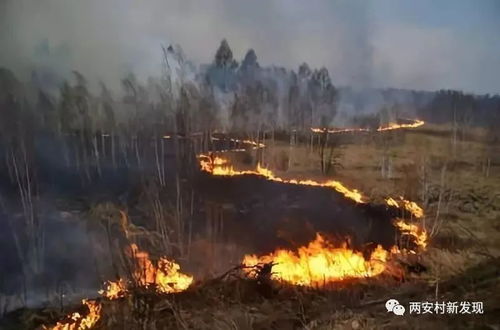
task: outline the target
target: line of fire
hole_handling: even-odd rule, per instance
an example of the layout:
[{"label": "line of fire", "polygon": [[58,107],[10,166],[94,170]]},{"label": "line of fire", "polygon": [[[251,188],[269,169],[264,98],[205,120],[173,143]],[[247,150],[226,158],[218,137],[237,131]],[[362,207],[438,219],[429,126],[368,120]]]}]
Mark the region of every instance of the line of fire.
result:
[{"label": "line of fire", "polygon": [[[336,180],[317,181],[312,179],[283,178],[257,163],[256,168],[247,170],[235,170],[229,159],[219,156],[220,154],[241,153],[265,148],[265,143],[245,140],[211,137],[211,141],[218,141],[231,147],[204,154],[197,155],[202,176],[203,186],[208,187],[227,185],[232,187],[202,192],[209,195],[220,194],[218,198],[229,199],[236,190],[252,188],[258,194],[266,190],[265,185],[278,183],[276,189],[284,194],[290,189],[315,189],[317,194],[333,193],[333,203],[338,202],[337,211],[328,209],[321,232],[316,232],[309,242],[289,249],[277,248],[282,244],[276,243],[276,249],[266,254],[244,254],[239,265],[229,270],[255,284],[261,290],[273,291],[275,285],[287,285],[326,290],[334,290],[348,280],[364,279],[384,275],[402,280],[409,268],[418,273],[425,268],[418,260],[418,254],[426,249],[428,242],[426,230],[421,222],[424,215],[423,209],[416,204],[401,197],[387,197],[382,204],[373,204],[357,190],[348,187]],[[205,285],[203,281],[197,283],[193,275],[182,272],[178,263],[172,258],[161,256],[157,259],[152,259],[148,252],[141,251],[134,242],[125,248],[124,253],[131,261],[129,277],[125,276],[103,282],[103,287],[99,292],[102,298],[82,300],[84,312],[70,313],[54,325],[43,325],[42,329],[91,329],[101,318],[102,305],[109,301],[127,299],[129,295],[144,294],[171,294],[178,293]],[[344,219],[352,217],[352,211],[368,221],[364,225],[374,226],[374,222],[384,223],[386,227],[392,226],[391,235],[397,238],[383,237],[377,230],[365,232],[363,238],[352,236],[335,219],[340,217]],[[215,241],[223,238],[225,222],[237,219],[224,220],[227,215],[220,209],[217,218],[207,217],[207,230]],[[125,213],[120,210],[121,228],[126,238],[133,234],[135,226],[129,222]],[[397,124],[377,129],[378,132],[407,128],[413,128],[423,125],[422,121],[416,120],[410,124]],[[269,250],[271,241],[279,241],[275,238],[266,238],[261,232],[250,241],[263,240],[268,247],[262,247],[262,251]],[[343,131],[311,130],[316,133],[354,132],[354,128]],[[251,217],[244,216],[236,220],[243,222],[252,221]],[[283,236],[287,233],[275,234],[267,227],[268,234]],[[231,178],[239,178],[247,182],[233,182]],[[270,224],[273,219],[257,219]],[[249,230],[247,224],[238,230]],[[213,177],[221,177],[218,183]],[[165,139],[172,138],[168,134]],[[353,240],[359,241],[354,245]]]},{"label": "line of fire", "polygon": [[[500,167],[499,130],[500,96],[447,91],[432,92],[402,89],[341,87],[326,68],[312,69],[305,62],[296,70],[259,64],[255,50],[249,50],[240,62],[235,60],[228,41],[223,39],[210,64],[196,66],[177,45],[161,46],[157,74],[146,78],[129,73],[114,86],[74,70],[59,78],[54,71],[33,66],[27,77],[13,68],[0,68],[0,329],[73,330],[134,329],[366,329],[441,328],[498,329],[500,261]],[[66,56],[65,47],[44,43],[36,49],[38,54]]]}]

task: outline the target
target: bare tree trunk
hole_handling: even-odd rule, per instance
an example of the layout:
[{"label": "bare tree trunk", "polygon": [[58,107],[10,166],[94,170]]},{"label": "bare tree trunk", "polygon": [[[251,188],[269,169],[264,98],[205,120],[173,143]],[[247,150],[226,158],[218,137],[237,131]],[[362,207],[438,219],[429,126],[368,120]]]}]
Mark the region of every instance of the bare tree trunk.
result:
[{"label": "bare tree trunk", "polygon": [[154,141],[155,161],[157,170],[157,174],[158,180],[161,186],[165,186],[165,183],[163,179],[162,167],[161,167],[158,149],[158,140],[156,136],[154,137]]},{"label": "bare tree trunk", "polygon": [[[266,148],[258,148],[258,151],[260,151],[261,157],[261,165],[262,163],[264,167],[265,166],[266,162],[265,152]],[[262,139],[261,141],[257,141],[258,144],[262,142],[263,143],[265,142],[266,138],[266,132],[264,131],[262,131]]]},{"label": "bare tree trunk", "polygon": [[488,178],[489,178],[491,163],[491,158],[489,157],[488,156],[486,164],[485,177]]},{"label": "bare tree trunk", "polygon": [[14,170],[24,216],[28,240],[28,252],[31,257],[29,260],[30,268],[37,275],[42,269],[43,245],[43,233],[35,213],[35,209],[33,201],[33,196],[32,185],[34,184],[29,163],[25,142],[22,140],[20,144],[20,160],[13,150],[11,150],[11,158]]},{"label": "bare tree trunk", "polygon": [[295,138],[296,136],[294,131],[292,130],[290,131],[289,150],[288,163],[287,170],[290,170],[293,163],[294,154],[293,153],[293,148],[295,144]]},{"label": "bare tree trunk", "polygon": [[101,147],[101,152],[105,160],[107,154],[106,151],[106,145],[105,136],[102,132],[102,129],[100,133]]},{"label": "bare tree trunk", "polygon": [[116,169],[117,165],[116,160],[115,143],[115,133],[113,130],[111,133],[111,152],[113,168]]},{"label": "bare tree trunk", "polygon": [[82,130],[80,136],[80,141],[82,149],[82,163],[85,176],[86,180],[86,182],[90,182],[91,178],[90,171],[89,153],[87,149],[87,143],[86,139],[85,134]]},{"label": "bare tree trunk", "polygon": [[165,140],[163,139],[160,140],[161,144],[161,158],[160,165],[164,185],[166,185],[166,174],[165,169],[166,165],[165,148]]},{"label": "bare tree trunk", "polygon": [[139,149],[138,143],[139,135],[137,134],[133,142],[134,143],[134,147],[137,163],[139,169],[142,169],[142,164]]},{"label": "bare tree trunk", "polygon": [[[442,167],[441,171],[440,190],[437,208],[433,224],[431,229],[429,232],[429,236],[432,237],[436,235],[442,227],[443,223],[442,219],[440,217],[441,211],[441,207],[444,194],[446,181],[445,182],[446,168],[446,164]],[[424,229],[425,227],[425,222],[424,224]]]},{"label": "bare tree trunk", "polygon": [[191,254],[192,236],[193,219],[194,213],[194,191],[192,188],[191,193],[190,213],[189,226],[188,236],[187,253],[187,258],[189,259]]},{"label": "bare tree trunk", "polygon": [[5,156],[6,164],[10,180],[13,181],[15,180],[15,177],[14,170],[10,162],[9,161],[9,152],[8,148],[5,148]]},{"label": "bare tree trunk", "polygon": [[452,142],[453,158],[456,158],[457,146],[457,137],[458,125],[456,115],[456,105],[454,100],[453,103],[453,129]]},{"label": "bare tree trunk", "polygon": [[178,244],[181,256],[185,255],[184,254],[183,237],[184,225],[183,216],[182,201],[183,203],[182,197],[182,193],[180,179],[178,174],[177,173],[176,180],[176,216],[177,238]]},{"label": "bare tree trunk", "polygon": [[128,142],[128,137],[126,136],[121,136],[119,140],[119,146],[127,168],[130,168],[130,163],[128,157],[128,151],[127,151],[129,143]]},{"label": "bare tree trunk", "polygon": [[[66,167],[69,168],[70,166],[70,154],[69,147],[67,142],[66,137],[61,135],[61,139],[63,152],[63,156],[65,161]],[[69,133],[67,137],[69,138],[71,144],[71,141],[72,135],[70,134]]]},{"label": "bare tree trunk", "polygon": [[92,139],[93,143],[94,154],[96,161],[96,167],[99,177],[103,176],[102,175],[100,161],[100,156],[98,148],[97,140],[97,136],[94,134]]}]

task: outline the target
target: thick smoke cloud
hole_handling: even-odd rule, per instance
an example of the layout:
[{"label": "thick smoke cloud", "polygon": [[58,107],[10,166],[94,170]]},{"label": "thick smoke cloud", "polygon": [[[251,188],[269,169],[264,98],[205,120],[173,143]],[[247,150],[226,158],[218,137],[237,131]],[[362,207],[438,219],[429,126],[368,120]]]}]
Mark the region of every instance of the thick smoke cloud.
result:
[{"label": "thick smoke cloud", "polygon": [[[463,15],[463,22],[448,21],[448,25],[397,19],[412,2],[376,1],[332,1],[326,0],[310,2],[281,0],[232,1],[227,0],[188,1],[184,0],[100,0],[2,0],[0,19],[0,39],[1,43],[0,64],[28,76],[34,64],[47,66],[63,74],[75,68],[95,81],[101,79],[119,88],[119,79],[128,71],[135,71],[139,76],[158,75],[161,69],[160,43],[180,43],[188,57],[198,63],[210,62],[221,39],[226,37],[237,58],[242,58],[248,48],[254,48],[262,65],[274,64],[296,69],[301,62],[307,62],[313,67],[326,66],[330,71],[334,84],[367,87],[400,87],[420,89],[455,88],[478,92],[500,92],[500,58],[494,55],[500,53],[500,42],[494,36],[494,30],[500,27],[491,13],[500,13],[499,8],[485,1],[483,10],[469,11],[454,0],[439,8],[444,16],[451,9],[463,10],[456,15]],[[424,2],[416,12],[427,17],[438,16],[431,2]],[[483,26],[465,34],[460,26],[474,18]]]}]

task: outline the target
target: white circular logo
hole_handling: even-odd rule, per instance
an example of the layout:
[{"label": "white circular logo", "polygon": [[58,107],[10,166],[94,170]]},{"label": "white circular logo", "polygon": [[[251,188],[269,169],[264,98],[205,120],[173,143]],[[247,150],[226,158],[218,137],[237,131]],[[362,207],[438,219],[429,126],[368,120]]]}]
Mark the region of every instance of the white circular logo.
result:
[{"label": "white circular logo", "polygon": [[400,316],[404,315],[405,311],[405,307],[400,304],[399,305],[399,301],[395,299],[390,299],[386,302],[385,306],[388,312],[392,312],[396,315]]}]

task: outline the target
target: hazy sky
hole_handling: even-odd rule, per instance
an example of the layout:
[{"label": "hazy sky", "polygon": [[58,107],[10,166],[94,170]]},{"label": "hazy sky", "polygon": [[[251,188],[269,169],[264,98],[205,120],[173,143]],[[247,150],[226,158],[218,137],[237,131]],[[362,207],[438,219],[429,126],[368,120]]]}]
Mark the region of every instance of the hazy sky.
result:
[{"label": "hazy sky", "polygon": [[[182,0],[0,0],[0,65],[11,67],[19,71],[38,63],[65,70],[76,68],[92,79],[117,80],[129,69],[141,74],[154,74],[160,71],[160,44],[172,42],[180,44],[188,57],[197,63],[210,62],[221,39],[226,37],[237,58],[242,58],[248,48],[254,48],[261,64],[276,64],[295,69],[304,61],[315,67],[326,66],[329,70],[335,84],[424,89],[454,88],[483,93],[500,93],[500,1],[494,0],[417,0],[340,1],[326,0],[200,0],[196,1]],[[42,46],[44,40],[48,41],[50,57]]]}]

